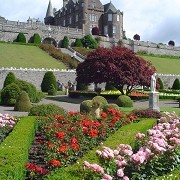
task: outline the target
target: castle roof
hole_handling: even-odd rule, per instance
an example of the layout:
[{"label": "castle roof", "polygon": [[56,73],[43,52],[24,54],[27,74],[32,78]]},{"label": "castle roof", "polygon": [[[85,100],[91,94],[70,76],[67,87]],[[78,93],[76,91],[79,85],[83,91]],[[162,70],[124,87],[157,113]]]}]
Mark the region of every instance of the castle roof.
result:
[{"label": "castle roof", "polygon": [[48,9],[47,10],[46,17],[53,17],[54,15],[53,14],[53,10],[51,2],[51,0],[49,0]]},{"label": "castle roof", "polygon": [[117,11],[117,10],[113,4],[112,3],[112,2],[105,4],[104,7],[104,12],[106,13],[110,10],[114,13],[118,12]]}]

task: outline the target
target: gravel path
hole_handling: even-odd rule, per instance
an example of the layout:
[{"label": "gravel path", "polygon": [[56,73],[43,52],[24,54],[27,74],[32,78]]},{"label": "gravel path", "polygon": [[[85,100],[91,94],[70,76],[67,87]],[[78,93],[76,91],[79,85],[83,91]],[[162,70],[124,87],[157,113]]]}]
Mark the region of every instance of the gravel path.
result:
[{"label": "gravel path", "polygon": [[[64,108],[65,110],[70,111],[80,111],[80,102],[81,102],[86,99],[82,99],[70,98],[68,96],[62,95],[58,95],[60,96],[56,96],[56,100],[58,97],[61,101],[47,99],[43,99],[40,103],[37,104],[45,104],[52,103]],[[4,114],[7,113],[14,116],[25,116],[29,114],[26,112],[17,112],[13,110],[15,108],[13,107],[0,106],[0,113]],[[162,101],[163,100],[159,101],[159,107],[162,108],[178,108],[179,106],[178,102],[174,100],[166,100]],[[148,108],[149,104],[148,100],[139,100],[134,102],[134,107],[137,108]],[[61,102],[63,101],[69,101],[67,102]],[[113,101],[109,102],[112,103],[113,103]]]}]

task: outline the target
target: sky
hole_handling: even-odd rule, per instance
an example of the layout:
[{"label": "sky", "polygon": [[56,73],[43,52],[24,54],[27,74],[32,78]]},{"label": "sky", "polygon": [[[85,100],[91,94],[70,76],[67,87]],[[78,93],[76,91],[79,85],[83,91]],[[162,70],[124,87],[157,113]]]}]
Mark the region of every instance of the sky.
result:
[{"label": "sky", "polygon": [[[148,41],[156,43],[161,43],[168,44],[169,40],[173,40],[176,46],[180,46],[180,0],[111,0],[115,7],[124,13],[124,29],[126,33],[127,38],[133,39],[134,34],[139,34],[142,41]],[[0,16],[2,16],[9,20],[19,21],[26,22],[29,17],[34,18],[39,18],[42,22],[46,14],[47,9],[49,1],[50,0],[0,0]],[[57,10],[61,8],[64,0],[51,0],[52,4]],[[105,4],[110,2],[110,0],[101,0],[102,3]]]}]

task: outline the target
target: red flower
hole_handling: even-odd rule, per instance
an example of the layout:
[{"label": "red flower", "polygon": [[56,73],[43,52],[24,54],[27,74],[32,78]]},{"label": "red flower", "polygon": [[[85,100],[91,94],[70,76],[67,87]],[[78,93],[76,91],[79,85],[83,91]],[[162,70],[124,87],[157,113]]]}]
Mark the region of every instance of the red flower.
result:
[{"label": "red flower", "polygon": [[30,163],[29,165],[28,163],[24,165],[25,167],[31,171],[35,171],[36,169],[36,168],[35,164]]},{"label": "red flower", "polygon": [[116,111],[116,116],[122,118],[123,116],[123,114],[118,111]]},{"label": "red flower", "polygon": [[102,125],[97,121],[98,122],[94,122],[94,126],[92,127],[96,128]]},{"label": "red flower", "polygon": [[114,123],[120,119],[117,117],[113,117],[115,118],[112,118],[111,122]]},{"label": "red flower", "polygon": [[67,146],[66,145],[62,145],[61,147],[56,150],[60,153],[65,153],[67,149]]},{"label": "red flower", "polygon": [[63,132],[58,132],[55,134],[57,138],[62,139],[64,139],[65,133]]},{"label": "red flower", "polygon": [[70,148],[77,152],[80,148],[79,144],[70,144]]},{"label": "red flower", "polygon": [[107,118],[107,114],[104,112],[102,112],[101,115],[102,118]]},{"label": "red flower", "polygon": [[48,143],[47,141],[47,146],[50,148],[52,148],[53,143],[50,141]]},{"label": "red flower", "polygon": [[54,123],[54,127],[58,127],[59,125],[59,123]]},{"label": "red flower", "polygon": [[51,127],[49,126],[45,126],[45,130],[51,130]]},{"label": "red flower", "polygon": [[95,130],[90,130],[89,135],[92,137],[96,137],[98,135],[98,131],[94,129]]},{"label": "red flower", "polygon": [[88,128],[87,127],[83,127],[83,131],[84,133],[88,133]]},{"label": "red flower", "polygon": [[61,115],[55,115],[54,118],[55,116],[56,120],[60,120],[58,121],[63,120],[63,116]]},{"label": "red flower", "polygon": [[114,123],[110,123],[109,126],[110,127],[114,127]]},{"label": "red flower", "polygon": [[75,115],[74,114],[74,112],[70,111],[69,114],[71,116]]},{"label": "red flower", "polygon": [[54,160],[54,159],[48,162],[50,163],[47,163],[51,166],[57,166],[57,167],[61,165],[59,164],[61,164],[59,160]]},{"label": "red flower", "polygon": [[35,171],[41,174],[42,174],[43,170],[43,168],[39,166],[36,166]]},{"label": "red flower", "polygon": [[78,141],[76,138],[71,138],[70,141],[71,144],[75,144],[79,142]]},{"label": "red flower", "polygon": [[35,140],[41,144],[45,143],[44,142],[43,140],[39,139]]},{"label": "red flower", "polygon": [[108,112],[112,115],[115,115],[116,112],[115,109],[111,108],[108,108]]},{"label": "red flower", "polygon": [[83,127],[88,127],[93,125],[94,121],[92,120],[84,120],[82,121]]}]

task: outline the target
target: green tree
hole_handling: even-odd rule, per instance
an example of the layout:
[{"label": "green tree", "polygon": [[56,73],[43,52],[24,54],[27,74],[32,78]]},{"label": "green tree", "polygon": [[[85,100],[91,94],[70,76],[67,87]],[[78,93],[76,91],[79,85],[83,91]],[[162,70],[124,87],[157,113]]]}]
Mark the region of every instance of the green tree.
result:
[{"label": "green tree", "polygon": [[164,89],[164,85],[161,79],[162,78],[158,78],[158,82],[160,87],[160,90],[163,90]]},{"label": "green tree", "polygon": [[12,83],[15,83],[16,82],[16,78],[13,72],[9,72],[6,77],[4,83],[3,88],[4,88],[8,85]]},{"label": "green tree", "polygon": [[57,82],[55,77],[52,71],[47,71],[49,72],[46,72],[43,78],[41,85],[41,90],[44,92],[48,92],[48,91],[53,83],[54,88],[57,90]]},{"label": "green tree", "polygon": [[68,48],[69,44],[69,40],[67,36],[64,36],[63,40],[62,41],[61,48]]},{"label": "green tree", "polygon": [[16,39],[17,42],[26,43],[26,38],[24,34],[20,32],[17,37],[17,41]]},{"label": "green tree", "polygon": [[180,90],[180,82],[178,78],[176,78],[173,84],[172,89],[175,90]]},{"label": "green tree", "polygon": [[35,33],[33,37],[33,43],[37,44],[41,44],[41,38],[39,34],[37,33]]},{"label": "green tree", "polygon": [[94,38],[90,35],[87,35],[83,37],[82,40],[83,46],[86,48],[96,49],[98,46],[98,44]]},{"label": "green tree", "polygon": [[77,38],[75,41],[74,46],[77,47],[83,47],[83,45],[80,39]]}]

